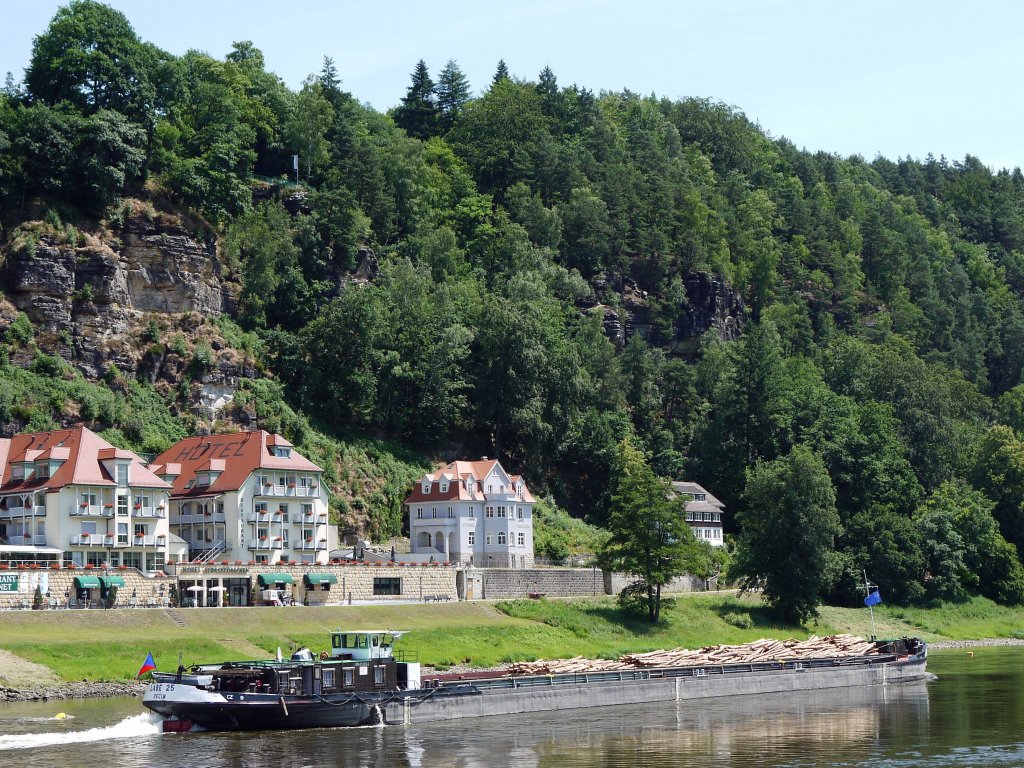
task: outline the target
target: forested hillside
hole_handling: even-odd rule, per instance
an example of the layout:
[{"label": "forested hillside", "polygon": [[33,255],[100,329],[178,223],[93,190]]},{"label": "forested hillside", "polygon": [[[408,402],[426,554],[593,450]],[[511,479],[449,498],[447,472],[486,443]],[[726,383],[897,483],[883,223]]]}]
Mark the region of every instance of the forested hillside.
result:
[{"label": "forested hillside", "polygon": [[[1005,602],[1024,601],[1024,384],[1024,178],[1019,169],[992,171],[979,160],[850,158],[799,149],[747,120],[739,109],[711,101],[589,91],[559,83],[551,69],[523,79],[500,62],[492,82],[472,90],[454,59],[434,71],[421,61],[388,115],[359,104],[328,57],[296,93],[269,71],[252,43],[236,42],[223,58],[196,51],[175,57],[139,39],[122,14],[88,0],[76,0],[40,32],[23,84],[10,79],[0,100],[0,200],[8,287],[21,252],[89,235],[116,237],[127,197],[182,211],[214,249],[234,336],[247,338],[263,380],[247,386],[262,402],[254,421],[303,430],[296,440],[388,440],[421,457],[498,455],[573,515],[601,525],[605,518],[618,442],[634,435],[660,476],[698,481],[725,502],[740,548],[737,567],[756,574],[758,553],[782,558],[814,541],[818,556],[792,566],[824,572],[823,590],[834,599],[853,600],[864,568],[894,602],[957,598],[975,591]],[[36,336],[18,320],[7,333],[6,394],[25,344],[40,347],[21,367],[41,366],[38,355],[58,352],[76,368],[75,346]],[[380,505],[352,490],[375,533],[395,533],[401,483],[428,460],[410,460]],[[729,299],[732,325],[710,320],[693,328],[698,283]],[[187,410],[182,388],[155,388],[145,377],[116,385],[117,393],[146,391],[177,415]],[[109,430],[124,430],[113,407],[87,416]],[[300,155],[299,186],[294,185],[292,153]]]}]

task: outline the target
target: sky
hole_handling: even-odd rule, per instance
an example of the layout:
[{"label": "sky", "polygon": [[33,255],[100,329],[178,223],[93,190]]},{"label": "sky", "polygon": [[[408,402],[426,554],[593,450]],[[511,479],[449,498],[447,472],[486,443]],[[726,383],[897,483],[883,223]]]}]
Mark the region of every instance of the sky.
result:
[{"label": "sky", "polygon": [[[435,76],[449,59],[457,60],[476,94],[487,88],[499,59],[504,59],[514,77],[535,81],[543,66],[550,66],[562,86],[574,84],[598,92],[623,90],[669,98],[707,97],[737,107],[773,137],[786,137],[800,148],[847,155],[925,158],[929,153],[955,161],[971,153],[993,169],[1024,166],[1024,93],[1024,4],[1013,0],[857,0],[629,0],[470,0],[434,2],[281,0],[110,0],[108,4],[124,12],[140,37],[176,55],[195,48],[223,58],[234,41],[250,40],[264,52],[266,66],[294,88],[332,56],[346,91],[382,111],[397,104],[407,89],[415,63],[422,58]],[[50,0],[9,0],[3,5],[0,74],[10,70],[19,80],[30,59],[33,36],[43,32],[61,3]]]}]

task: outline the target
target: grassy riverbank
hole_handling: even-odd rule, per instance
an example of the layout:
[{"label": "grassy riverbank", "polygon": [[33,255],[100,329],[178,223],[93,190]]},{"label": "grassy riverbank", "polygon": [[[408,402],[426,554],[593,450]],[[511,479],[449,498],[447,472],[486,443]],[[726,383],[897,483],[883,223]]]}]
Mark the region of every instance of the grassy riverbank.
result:
[{"label": "grassy riverbank", "polygon": [[[327,633],[334,628],[400,628],[414,631],[401,644],[427,664],[489,666],[513,660],[566,656],[613,657],[628,651],[749,641],[763,637],[785,638],[846,632],[866,636],[872,633],[867,610],[823,606],[818,624],[802,628],[776,623],[756,598],[710,595],[681,598],[666,613],[666,621],[654,629],[622,615],[612,598],[568,601],[557,600],[315,608],[255,608],[175,610],[182,627],[167,610],[9,612],[0,623],[0,648],[53,670],[61,680],[120,680],[132,678],[148,652],[152,652],[160,669],[174,669],[180,650],[186,663],[242,658],[262,658],[298,643],[319,650],[326,647]],[[875,617],[878,636],[918,635],[929,641],[1011,637],[1024,627],[1024,609],[1003,608],[981,598],[965,604],[927,609],[877,608]],[[16,665],[0,662],[0,684],[14,685]]]}]

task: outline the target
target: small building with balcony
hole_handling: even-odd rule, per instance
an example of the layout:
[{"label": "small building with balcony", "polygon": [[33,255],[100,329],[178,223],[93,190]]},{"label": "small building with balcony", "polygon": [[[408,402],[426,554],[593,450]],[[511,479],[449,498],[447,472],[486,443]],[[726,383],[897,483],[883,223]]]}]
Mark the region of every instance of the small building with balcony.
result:
[{"label": "small building with balcony", "polygon": [[532,568],[534,559],[532,513],[535,500],[521,476],[508,474],[498,461],[484,458],[478,461],[455,461],[438,471],[424,476],[418,480],[404,503],[408,511],[411,547],[414,554],[430,554],[436,561],[493,568]]},{"label": "small building with balcony", "polygon": [[187,543],[191,562],[206,562],[225,559],[271,564],[289,562],[327,564],[330,551],[338,547],[336,527],[329,523],[326,489],[322,481],[322,469],[300,455],[284,437],[263,430],[186,438],[155,458],[151,469],[172,485],[169,522],[171,531]]},{"label": "small building with balcony", "polygon": [[109,567],[128,566],[150,573],[162,571],[169,558],[168,512],[170,484],[150,471],[140,457],[130,451],[116,448],[85,427],[19,435],[9,439],[0,439],[0,545],[9,561],[60,562]]}]

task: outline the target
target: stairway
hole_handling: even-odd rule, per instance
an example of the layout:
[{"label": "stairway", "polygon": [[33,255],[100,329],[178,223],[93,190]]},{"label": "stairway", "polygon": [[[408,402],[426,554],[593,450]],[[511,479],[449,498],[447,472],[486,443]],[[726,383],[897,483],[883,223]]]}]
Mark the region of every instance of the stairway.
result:
[{"label": "stairway", "polygon": [[166,609],[166,613],[171,620],[178,626],[183,628],[187,626],[186,621],[175,611],[171,609]]}]

